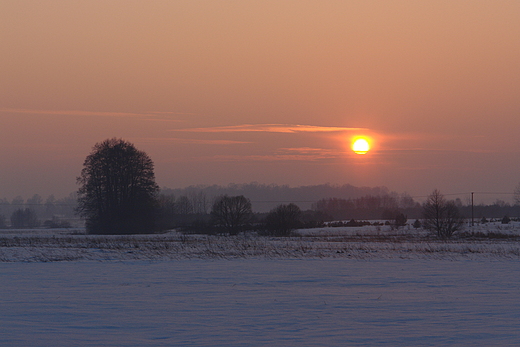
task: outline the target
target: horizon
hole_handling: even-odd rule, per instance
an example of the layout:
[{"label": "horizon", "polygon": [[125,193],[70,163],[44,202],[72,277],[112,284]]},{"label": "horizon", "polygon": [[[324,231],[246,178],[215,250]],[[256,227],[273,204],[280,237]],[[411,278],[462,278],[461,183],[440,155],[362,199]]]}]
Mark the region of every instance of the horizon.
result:
[{"label": "horizon", "polygon": [[[411,198],[420,204],[424,203],[433,190],[426,195],[418,196],[413,196],[405,192],[399,192],[388,189],[386,186],[377,186],[371,187],[365,186],[359,187],[348,184],[339,185],[327,183],[312,185],[293,186],[287,185],[263,184],[256,182],[250,182],[241,184],[231,183],[222,185],[212,184],[213,185],[205,184],[193,185],[182,187],[160,187],[159,194],[173,194],[180,191],[176,198],[188,194],[192,191],[202,191],[213,188],[223,191],[227,194],[231,191],[242,191],[255,187],[255,189],[284,188],[291,190],[295,190],[308,188],[335,189],[339,189],[347,187],[351,187],[357,192],[348,196],[343,191],[336,194],[322,194],[313,201],[308,200],[302,201],[282,196],[277,200],[267,199],[270,201],[260,200],[251,200],[253,205],[261,203],[269,203],[274,206],[278,204],[294,203],[303,209],[312,205],[322,199],[336,198],[341,199],[355,199],[360,197],[373,196],[385,196],[385,195]],[[473,204],[476,206],[482,205],[487,206],[498,204],[499,205],[503,204],[513,206],[519,204],[515,201],[513,192],[445,192],[440,193],[448,200],[459,200],[463,206],[470,206],[472,194],[474,199]],[[10,198],[4,196],[0,196],[0,201],[3,200],[13,206],[26,206],[32,204],[27,202],[32,199],[37,195],[41,198],[43,205],[47,198],[54,197],[55,200],[65,200],[74,196],[78,191],[74,191],[62,196],[51,194],[44,196],[36,193],[25,196],[19,194]],[[254,211],[266,210],[266,208],[256,206]],[[379,193],[360,193],[363,191],[379,191]],[[13,203],[19,198],[23,199],[23,203]],[[207,196],[211,199],[216,198],[220,194]],[[247,198],[251,198],[250,194],[242,193]],[[264,191],[270,196],[271,192]]]},{"label": "horizon", "polygon": [[[482,192],[474,197],[487,203],[499,199],[510,203],[513,191],[520,181],[520,116],[520,79],[520,51],[516,35],[520,30],[520,5],[514,0],[466,2],[354,1],[210,1],[186,2],[92,1],[82,3],[54,0],[38,3],[25,0],[0,3],[0,42],[5,49],[0,58],[0,198],[29,197],[33,195],[64,197],[77,190],[76,179],[94,144],[113,137],[127,139],[153,159],[158,186],[175,189],[193,185],[270,184],[298,187],[329,183],[359,187],[382,187],[414,197],[425,197],[437,188],[444,194]],[[354,151],[351,144],[355,138],[367,139],[371,147]]]}]

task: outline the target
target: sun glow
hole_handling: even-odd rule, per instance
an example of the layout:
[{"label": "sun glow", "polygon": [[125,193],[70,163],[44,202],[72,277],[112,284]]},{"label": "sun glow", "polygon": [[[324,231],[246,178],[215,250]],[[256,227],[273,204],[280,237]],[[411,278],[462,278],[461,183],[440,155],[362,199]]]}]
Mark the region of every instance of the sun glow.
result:
[{"label": "sun glow", "polygon": [[367,153],[370,149],[370,145],[369,140],[365,137],[357,137],[353,139],[351,147],[355,154],[363,155]]}]

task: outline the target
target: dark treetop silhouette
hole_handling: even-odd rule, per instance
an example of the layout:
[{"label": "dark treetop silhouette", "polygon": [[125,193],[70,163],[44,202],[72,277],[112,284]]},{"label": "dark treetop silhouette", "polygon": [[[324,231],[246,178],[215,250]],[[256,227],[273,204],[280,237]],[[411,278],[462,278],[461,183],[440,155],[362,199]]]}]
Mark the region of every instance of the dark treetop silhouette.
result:
[{"label": "dark treetop silhouette", "polygon": [[137,150],[134,145],[121,139],[112,138],[95,145],[91,154],[87,156],[80,176],[76,180],[81,186],[78,191],[78,211],[86,220],[87,232],[93,234],[124,234],[149,233],[154,231],[154,214],[156,199],[159,188],[155,181],[154,166],[152,161],[145,152]]}]

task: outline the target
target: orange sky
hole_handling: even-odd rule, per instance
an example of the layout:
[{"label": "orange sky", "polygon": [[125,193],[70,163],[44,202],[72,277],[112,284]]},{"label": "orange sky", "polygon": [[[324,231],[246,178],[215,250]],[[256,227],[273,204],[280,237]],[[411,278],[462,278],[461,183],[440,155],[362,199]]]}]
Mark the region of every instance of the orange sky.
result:
[{"label": "orange sky", "polygon": [[[63,196],[77,189],[75,182],[87,154],[95,143],[111,137],[122,137],[148,153],[155,162],[158,184],[174,188],[195,184],[219,184],[252,182],[297,185],[332,183],[366,186],[386,185],[389,189],[422,196],[437,188],[446,193],[475,191],[510,192],[520,180],[520,44],[520,1],[342,1],[214,1],[45,1],[5,0],[0,6],[0,197],[29,196],[33,194]],[[374,149],[363,157],[351,153],[349,139],[366,133],[374,139]]]}]

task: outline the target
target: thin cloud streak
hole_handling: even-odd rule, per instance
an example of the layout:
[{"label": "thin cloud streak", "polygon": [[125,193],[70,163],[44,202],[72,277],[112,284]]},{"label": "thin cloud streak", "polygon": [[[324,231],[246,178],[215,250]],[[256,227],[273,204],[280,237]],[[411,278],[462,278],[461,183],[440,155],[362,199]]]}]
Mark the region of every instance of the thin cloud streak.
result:
[{"label": "thin cloud streak", "polygon": [[345,153],[337,150],[331,149],[304,147],[298,148],[279,148],[270,153],[253,155],[229,154],[228,155],[224,154],[198,156],[194,156],[189,158],[179,158],[167,160],[167,162],[212,162],[216,163],[223,162],[243,163],[248,162],[292,162],[296,161],[303,162],[312,162],[336,160],[344,157]]},{"label": "thin cloud streak", "polygon": [[329,157],[320,155],[310,155],[288,154],[275,154],[271,155],[243,155],[245,156],[237,155],[219,155],[208,157],[199,157],[198,159],[202,161],[225,162],[269,162],[292,161],[321,161],[331,159],[335,159],[336,156]]},{"label": "thin cloud streak", "polygon": [[326,153],[336,153],[338,152],[331,149],[316,148],[308,147],[298,147],[296,148],[280,148],[279,151],[285,151],[291,153],[298,152],[302,154],[307,154]]},{"label": "thin cloud streak", "polygon": [[178,129],[174,129],[170,131],[197,132],[211,133],[234,132],[261,132],[282,133],[319,132],[338,132],[368,130],[367,128],[339,127],[328,127],[324,126],[302,125],[277,124],[245,124],[241,125],[231,126],[211,127]]},{"label": "thin cloud streak", "polygon": [[342,157],[344,156],[345,152],[334,149],[315,148],[307,147],[301,147],[297,148],[280,148],[275,152],[275,156],[280,157],[289,157],[300,158],[297,160],[309,160],[313,161],[321,159],[330,159]]},{"label": "thin cloud streak", "polygon": [[[158,117],[170,115],[195,115],[192,113],[168,112],[155,112],[141,113],[119,112],[88,111],[74,110],[46,110],[24,109],[7,109],[3,108],[5,109],[0,109],[0,113],[34,114],[49,115],[57,115],[80,116],[112,117]],[[158,118],[154,119],[149,120],[157,120],[180,121],[180,120]]]},{"label": "thin cloud streak", "polygon": [[423,148],[406,148],[400,149],[394,148],[390,148],[388,149],[382,149],[377,151],[380,152],[394,152],[398,153],[409,152],[440,152],[455,153],[453,152],[462,153],[480,153],[485,154],[498,153],[498,151],[492,150],[481,150],[475,149],[477,150],[470,149],[466,150],[460,149],[445,149]]},{"label": "thin cloud streak", "polygon": [[195,139],[173,138],[130,138],[130,140],[137,141],[144,143],[176,143],[191,144],[214,145],[224,145],[245,144],[251,144],[252,142],[245,141],[227,140],[211,140]]},{"label": "thin cloud streak", "polygon": [[269,153],[261,155],[218,155],[201,157],[194,159],[198,160],[220,162],[265,162],[294,161],[309,161],[313,162],[340,158],[344,153],[336,150],[319,148],[301,147],[303,148],[279,148],[273,153]]}]

